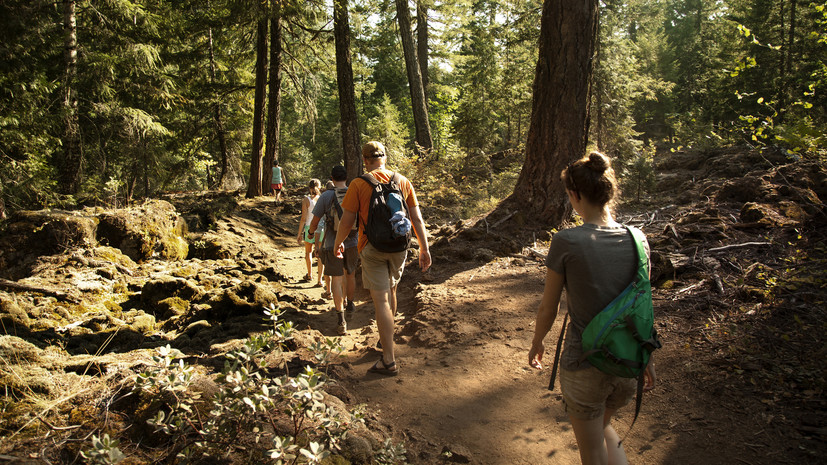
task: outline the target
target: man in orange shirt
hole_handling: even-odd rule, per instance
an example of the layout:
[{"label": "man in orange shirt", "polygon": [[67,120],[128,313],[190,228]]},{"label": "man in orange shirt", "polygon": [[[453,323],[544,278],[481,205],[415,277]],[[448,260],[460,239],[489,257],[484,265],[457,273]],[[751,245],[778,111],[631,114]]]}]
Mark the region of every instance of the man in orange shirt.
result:
[{"label": "man in orange shirt", "polygon": [[[383,355],[368,371],[390,376],[396,375],[399,371],[395,361],[395,348],[393,339],[394,327],[394,317],[397,305],[396,293],[397,287],[403,273],[407,250],[399,252],[381,252],[369,243],[363,227],[359,235],[358,249],[362,262],[362,278],[364,287],[370,291],[375,309],[375,318],[378,326]],[[369,205],[373,188],[368,182],[360,178],[356,178],[351,183],[342,203],[343,213],[334,245],[334,250],[343,252],[343,243],[357,218],[362,226],[367,225]],[[432,265],[426,231],[413,187],[407,178],[397,174],[398,183],[408,209],[411,223],[419,244],[419,262],[421,271],[425,271]],[[388,183],[395,173],[385,168],[387,157],[383,144],[372,140],[361,147],[366,172],[373,176],[379,183]]]}]

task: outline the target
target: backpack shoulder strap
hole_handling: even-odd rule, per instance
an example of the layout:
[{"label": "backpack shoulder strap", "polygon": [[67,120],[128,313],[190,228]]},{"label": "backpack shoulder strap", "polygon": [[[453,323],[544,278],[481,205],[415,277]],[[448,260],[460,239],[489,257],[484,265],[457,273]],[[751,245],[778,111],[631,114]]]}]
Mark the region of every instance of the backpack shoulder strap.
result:
[{"label": "backpack shoulder strap", "polygon": [[372,174],[368,173],[365,173],[361,175],[360,174],[359,178],[365,181],[372,187],[374,187],[379,184],[379,182]]},{"label": "backpack shoulder strap", "polygon": [[636,279],[644,280],[649,280],[649,262],[644,245],[645,236],[641,230],[627,225],[624,225],[631,235],[634,242],[638,260],[637,271],[637,275]]},{"label": "backpack shoulder strap", "polygon": [[343,214],[343,210],[339,201],[338,196],[338,192],[334,190],[333,195],[333,201],[331,207],[331,211],[335,209],[335,210],[339,217],[341,220],[341,218]]},{"label": "backpack shoulder strap", "polygon": [[566,312],[563,320],[561,332],[557,343],[554,361],[553,364],[552,373],[548,388],[549,391],[553,391],[555,382],[555,379],[557,375],[562,348],[563,343],[567,325],[568,316],[570,315]]}]

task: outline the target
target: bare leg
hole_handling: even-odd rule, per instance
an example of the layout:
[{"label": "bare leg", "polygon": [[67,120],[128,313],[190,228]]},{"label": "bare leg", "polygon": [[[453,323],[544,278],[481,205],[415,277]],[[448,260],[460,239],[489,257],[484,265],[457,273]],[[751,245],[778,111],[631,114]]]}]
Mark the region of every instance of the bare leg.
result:
[{"label": "bare leg", "polygon": [[378,328],[383,351],[383,359],[386,366],[395,361],[395,348],[393,339],[394,329],[394,318],[389,301],[391,290],[377,290],[371,289],[370,291],[375,309],[375,317]]},{"label": "bare leg", "polygon": [[313,244],[308,243],[304,241],[305,251],[305,259],[307,272],[307,276],[312,276],[312,250]]},{"label": "bare leg", "polygon": [[333,298],[335,308],[337,312],[343,312],[343,291],[342,287],[343,281],[343,276],[332,276],[331,279],[331,290]]},{"label": "bare leg", "polygon": [[348,274],[345,270],[345,293],[349,302],[354,302],[355,295],[356,289],[356,280],[355,273]]},{"label": "bare leg", "polygon": [[602,418],[599,417],[591,420],[581,420],[570,417],[580,453],[582,465],[628,465],[624,447],[617,447],[620,440],[610,423],[614,410],[607,410]]},{"label": "bare leg", "polygon": [[318,275],[317,284],[322,287],[323,282],[323,278],[324,266],[321,260],[322,259],[317,258],[318,263],[317,266],[317,271]]},{"label": "bare leg", "polygon": [[620,443],[620,438],[610,423],[612,417],[616,411],[607,409],[604,415],[604,435],[609,465],[628,465],[628,461],[623,447]]},{"label": "bare leg", "polygon": [[607,451],[605,445],[603,418],[597,418],[590,420],[582,420],[570,417],[571,424],[574,431],[580,454],[582,465],[608,465],[608,460]]},{"label": "bare leg", "polygon": [[389,297],[389,304],[392,314],[393,317],[395,317],[397,313],[397,286],[393,286],[390,290]]}]

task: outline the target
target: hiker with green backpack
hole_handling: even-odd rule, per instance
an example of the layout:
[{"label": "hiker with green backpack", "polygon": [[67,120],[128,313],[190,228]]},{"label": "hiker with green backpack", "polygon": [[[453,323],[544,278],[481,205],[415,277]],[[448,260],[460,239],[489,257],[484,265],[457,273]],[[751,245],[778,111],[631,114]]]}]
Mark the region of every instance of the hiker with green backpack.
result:
[{"label": "hiker with green backpack", "polygon": [[[569,325],[563,322],[563,332],[568,331],[560,357],[560,383],[564,402],[578,445],[582,464],[627,464],[627,459],[619,437],[610,422],[616,410],[627,404],[638,393],[637,409],[641,393],[654,388],[656,377],[651,351],[660,346],[654,333],[648,263],[649,246],[641,231],[616,223],[612,214],[613,200],[617,194],[617,184],[609,158],[598,152],[592,152],[568,166],[561,175],[571,206],[583,219],[583,225],[560,231],[553,236],[546,261],[547,271],[544,291],[536,319],[534,336],[529,354],[529,365],[540,370],[545,349],[543,341],[556,319],[563,289],[565,288]],[[549,388],[553,388],[554,373]]]}]

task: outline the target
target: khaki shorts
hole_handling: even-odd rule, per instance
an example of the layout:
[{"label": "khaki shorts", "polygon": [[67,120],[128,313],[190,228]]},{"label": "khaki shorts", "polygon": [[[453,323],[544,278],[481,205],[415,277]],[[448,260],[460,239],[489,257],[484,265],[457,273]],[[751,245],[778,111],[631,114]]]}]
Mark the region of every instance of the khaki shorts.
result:
[{"label": "khaki shorts", "polygon": [[631,401],[636,391],[637,379],[616,377],[602,372],[593,366],[589,366],[583,369],[572,371],[564,369],[560,370],[560,382],[567,413],[572,417],[582,420],[590,420],[604,416],[606,409],[617,410]]},{"label": "khaki shorts", "polygon": [[337,257],[334,250],[323,250],[320,257],[324,266],[324,276],[343,276],[346,269],[347,274],[353,274],[356,270],[358,258],[357,247],[351,247],[344,250],[344,257],[342,258]]},{"label": "khaki shorts", "polygon": [[369,242],[361,252],[362,268],[362,274],[363,288],[371,290],[388,290],[396,286],[401,278],[404,270],[404,266],[407,255],[407,250],[401,252],[389,253],[377,251]]}]

